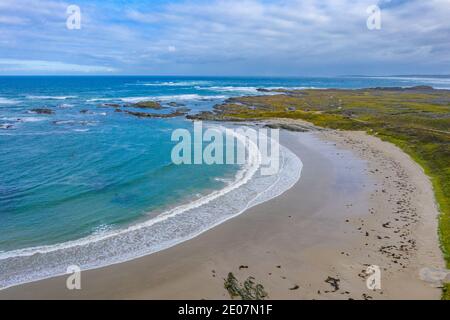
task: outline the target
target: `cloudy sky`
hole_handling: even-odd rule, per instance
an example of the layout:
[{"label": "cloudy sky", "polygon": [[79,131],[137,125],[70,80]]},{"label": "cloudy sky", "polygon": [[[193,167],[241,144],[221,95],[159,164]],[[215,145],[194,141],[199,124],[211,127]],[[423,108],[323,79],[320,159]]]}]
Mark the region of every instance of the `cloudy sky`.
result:
[{"label": "cloudy sky", "polygon": [[[288,76],[337,75],[450,74],[450,0],[215,0],[128,0],[105,1],[91,0],[71,0],[67,2],[52,0],[0,0],[0,74],[136,74],[159,75],[271,75]],[[368,6],[377,5],[381,10],[381,29],[370,30],[367,26]],[[77,5],[81,12],[81,29],[68,29],[66,23],[69,16],[67,9],[69,5]]]}]

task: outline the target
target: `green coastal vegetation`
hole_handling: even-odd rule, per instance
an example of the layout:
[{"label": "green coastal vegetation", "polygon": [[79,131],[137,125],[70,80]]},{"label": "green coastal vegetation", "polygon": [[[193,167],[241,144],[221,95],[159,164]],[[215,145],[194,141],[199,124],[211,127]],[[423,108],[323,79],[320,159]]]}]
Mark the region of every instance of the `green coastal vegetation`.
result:
[{"label": "green coastal vegetation", "polygon": [[[301,119],[322,127],[344,130],[361,130],[397,145],[421,165],[432,182],[441,214],[439,220],[439,234],[443,253],[447,262],[447,267],[450,269],[450,90],[436,90],[430,87],[421,86],[410,88],[378,88],[351,90],[332,89],[316,90],[275,90],[271,95],[249,96],[228,99],[225,103],[215,107],[213,112],[203,112],[188,118],[201,120],[238,121],[260,120],[276,118]],[[446,285],[443,292],[443,299],[450,299],[450,285]]]}]

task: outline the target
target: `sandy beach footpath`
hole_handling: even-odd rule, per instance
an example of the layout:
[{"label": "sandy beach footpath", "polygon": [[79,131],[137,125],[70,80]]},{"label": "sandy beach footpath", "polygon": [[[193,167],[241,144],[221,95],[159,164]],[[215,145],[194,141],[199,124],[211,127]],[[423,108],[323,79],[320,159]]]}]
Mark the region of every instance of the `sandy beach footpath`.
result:
[{"label": "sandy beach footpath", "polygon": [[[231,299],[224,287],[224,280],[230,271],[242,282],[250,276],[263,285],[270,299],[439,299],[442,291],[419,278],[421,268],[443,268],[444,264],[437,237],[437,210],[430,181],[417,164],[397,147],[361,132],[350,132],[327,130],[302,133],[281,131],[281,143],[299,156],[304,164],[301,178],[295,186],[279,197],[257,206],[193,239],[157,253],[131,261],[99,269],[82,272],[82,290],[69,291],[65,288],[66,277],[58,277],[14,287],[0,291],[0,299]],[[381,268],[381,290],[374,291],[367,289],[365,269],[372,264]]]}]

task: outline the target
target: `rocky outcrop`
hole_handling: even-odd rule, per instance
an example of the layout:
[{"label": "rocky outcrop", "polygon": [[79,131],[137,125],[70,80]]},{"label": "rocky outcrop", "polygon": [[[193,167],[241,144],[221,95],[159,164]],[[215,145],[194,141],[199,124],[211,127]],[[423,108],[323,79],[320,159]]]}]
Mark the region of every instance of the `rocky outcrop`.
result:
[{"label": "rocky outcrop", "polygon": [[184,116],[191,110],[185,107],[183,111],[179,109],[167,114],[148,113],[142,112],[137,112],[126,110],[122,112],[124,112],[130,115],[135,116],[139,118],[172,118],[177,117]]},{"label": "rocky outcrop", "polygon": [[208,111],[203,111],[196,114],[188,115],[185,117],[190,120],[196,120],[213,121],[220,120],[218,115],[215,113]]},{"label": "rocky outcrop", "polygon": [[120,108],[122,105],[114,103],[105,103],[101,105],[107,107]]},{"label": "rocky outcrop", "polygon": [[144,109],[148,109],[159,110],[164,109],[167,107],[163,107],[160,103],[161,102],[153,101],[143,101],[133,104],[129,105],[132,107]]},{"label": "rocky outcrop", "polygon": [[36,109],[31,109],[30,111],[31,113],[42,114],[49,115],[54,114],[54,111],[50,109],[46,108],[34,108]]},{"label": "rocky outcrop", "polygon": [[[433,87],[424,85],[418,85],[420,86],[406,87],[381,87],[369,88],[368,90],[387,91],[413,91],[428,92],[436,90]],[[361,90],[366,90],[364,89],[358,89]]]}]

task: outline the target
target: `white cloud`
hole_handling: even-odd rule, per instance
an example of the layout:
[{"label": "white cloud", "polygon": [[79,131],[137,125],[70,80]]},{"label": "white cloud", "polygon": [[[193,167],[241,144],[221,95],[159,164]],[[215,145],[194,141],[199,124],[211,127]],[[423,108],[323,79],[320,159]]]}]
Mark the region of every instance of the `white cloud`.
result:
[{"label": "white cloud", "polygon": [[67,63],[56,61],[30,60],[8,59],[0,59],[0,69],[4,71],[9,72],[13,71],[18,72],[26,71],[31,72],[59,73],[110,73],[115,71],[116,69],[102,66],[83,65]]},{"label": "white cloud", "polygon": [[325,1],[311,0],[189,0],[156,5],[152,2],[127,5],[94,0],[79,3],[82,13],[82,30],[70,32],[65,27],[65,2],[46,0],[26,0],[20,1],[0,0],[0,8],[5,26],[0,29],[0,57],[28,60],[63,61],[68,65],[89,66],[110,65],[120,72],[131,73],[254,73],[300,74],[307,73],[364,73],[368,71],[379,73],[420,72],[449,72],[450,32],[450,0],[405,0],[377,1],[382,10],[382,30],[371,31],[366,28],[367,7],[377,2],[373,0],[329,0]]},{"label": "white cloud", "polygon": [[0,24],[15,25],[23,25],[27,23],[28,21],[29,20],[25,19],[15,16],[0,16]]}]

